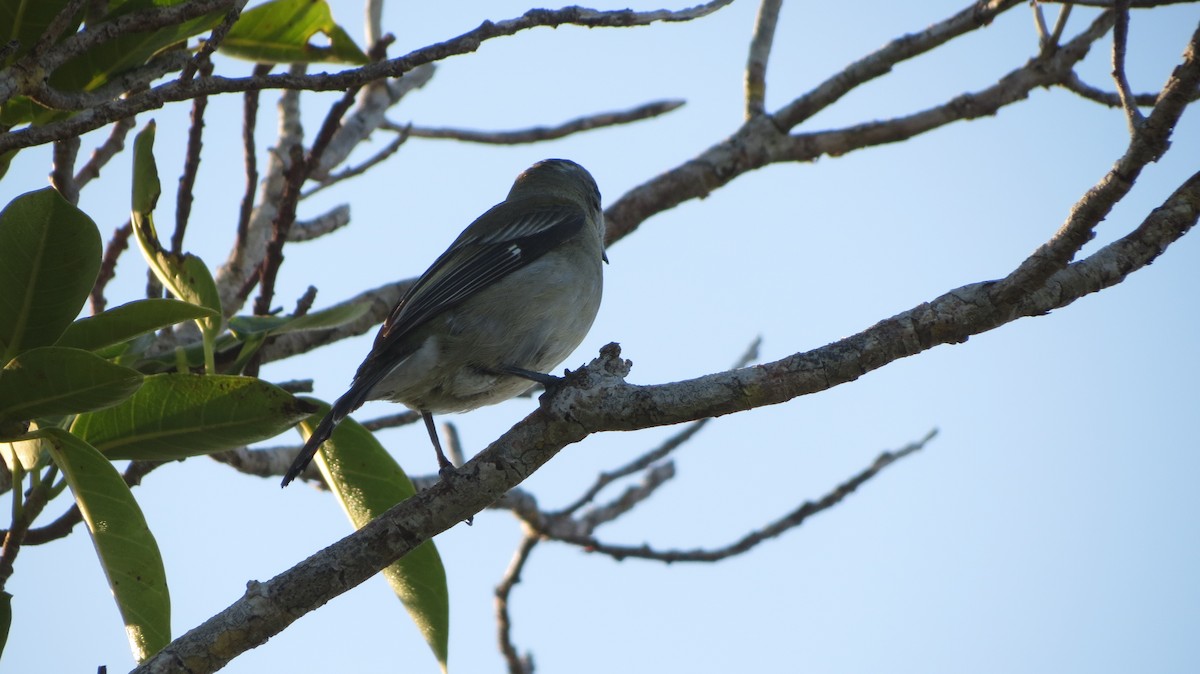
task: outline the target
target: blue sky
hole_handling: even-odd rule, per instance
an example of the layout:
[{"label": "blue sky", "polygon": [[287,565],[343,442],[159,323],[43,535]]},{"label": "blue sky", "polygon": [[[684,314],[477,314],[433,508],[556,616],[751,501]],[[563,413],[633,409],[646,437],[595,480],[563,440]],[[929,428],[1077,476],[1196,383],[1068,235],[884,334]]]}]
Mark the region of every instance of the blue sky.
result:
[{"label": "blue sky", "polygon": [[[605,541],[666,547],[719,546],[832,489],[879,455],[940,429],[930,446],[878,476],[839,506],[745,555],[714,565],[619,562],[554,543],[538,547],[511,602],[518,648],[531,650],[540,671],[983,672],[1191,672],[1200,667],[1200,523],[1197,322],[1200,246],[1193,233],[1122,284],[1059,310],[903,360],[834,390],[713,422],[675,457],[678,477],[636,512],[597,533]],[[824,345],[967,283],[1002,277],[1058,228],[1073,203],[1120,157],[1127,139],[1123,115],[1057,90],[1040,90],[995,117],[954,124],[906,142],[806,164],[770,166],[650,221],[609,251],[604,304],[589,337],[565,365],[575,367],[615,340],[634,364],[630,382],[658,384],[725,369],[759,335],[764,362]],[[592,170],[609,204],[628,189],[720,142],[740,124],[742,72],[756,5],[736,4],[700,21],[627,30],[539,29],[495,41],[441,64],[432,82],[392,111],[395,121],[496,130],[548,124],[664,98],[685,98],[687,106],[659,119],[542,144],[504,148],[412,140],[384,168],[306,201],[302,217],[349,202],[353,225],[313,243],[288,247],[277,302],[289,307],[309,283],[319,286],[318,307],[423,270],[472,218],[503,197],[517,172],[542,157],[570,157]],[[136,492],[165,555],[178,634],[239,598],[248,579],[265,580],[347,533],[348,524],[329,494],[237,474],[206,459],[159,468]],[[63,541],[22,551],[11,585],[15,615],[4,671],[121,671],[132,666],[120,619],[83,530]],[[435,663],[383,579],[377,578],[310,615],[224,671],[436,671]],[[769,70],[767,107],[774,110],[867,52],[960,10],[961,2],[846,2],[785,5]],[[905,114],[988,85],[1035,54],[1036,38],[1029,9],[1021,6],[979,31],[848,96],[799,130],[812,131]],[[450,668],[460,672],[501,671],[491,597],[520,536],[515,518],[496,511],[438,537],[452,593]],[[187,247],[215,266],[231,244],[242,185],[236,95],[213,99]],[[547,509],[568,503],[603,470],[620,465],[677,429],[595,436],[565,450],[524,485]],[[1192,109],[1179,123],[1171,150],[1099,227],[1085,255],[1126,232],[1198,167],[1200,116]],[[1200,16],[1187,5],[1133,14],[1129,72],[1135,91],[1154,90],[1167,78]],[[416,7],[390,2],[384,25],[398,36],[393,55],[529,9],[513,1]],[[263,370],[268,379],[312,378],[320,398],[340,395],[371,342],[368,334]],[[80,201],[106,234],[127,218],[129,157],[117,158]],[[535,403],[521,399],[454,417],[468,450],[480,448],[522,418]],[[139,117],[158,121],[158,161],[171,202],[188,111],[178,106]],[[416,425],[380,435],[412,475],[435,469],[424,430]],[[23,151],[0,186],[1,200],[46,184],[48,150]],[[145,264],[127,253],[109,298],[123,302],[141,293]],[[1107,41],[1089,54],[1083,77],[1109,89]],[[337,0],[334,15],[357,38],[358,3]],[[273,95],[266,95],[258,136],[263,144],[274,134]],[[308,100],[310,135],[334,95]],[[1094,14],[1078,8],[1066,31],[1073,36]],[[363,420],[397,408],[374,402],[358,413]],[[240,72],[246,64],[222,61],[219,71]]]}]

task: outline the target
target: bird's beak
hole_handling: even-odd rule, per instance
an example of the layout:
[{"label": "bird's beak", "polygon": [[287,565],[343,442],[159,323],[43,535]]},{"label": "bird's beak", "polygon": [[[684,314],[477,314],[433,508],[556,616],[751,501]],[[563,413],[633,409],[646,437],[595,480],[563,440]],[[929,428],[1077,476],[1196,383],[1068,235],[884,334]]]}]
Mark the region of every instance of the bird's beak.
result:
[{"label": "bird's beak", "polygon": [[609,259],[607,257],[606,252],[602,251],[602,259],[605,264],[609,263]]}]

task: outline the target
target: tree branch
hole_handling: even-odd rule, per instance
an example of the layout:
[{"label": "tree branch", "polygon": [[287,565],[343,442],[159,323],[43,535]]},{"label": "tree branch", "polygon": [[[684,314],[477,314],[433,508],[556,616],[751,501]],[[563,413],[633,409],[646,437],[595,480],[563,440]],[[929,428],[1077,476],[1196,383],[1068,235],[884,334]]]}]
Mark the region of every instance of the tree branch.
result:
[{"label": "tree branch", "polygon": [[1021,0],[993,0],[985,2],[974,2],[953,16],[929,27],[919,33],[907,34],[890,42],[875,52],[851,64],[810,91],[776,112],[774,117],[781,130],[789,130],[826,108],[857,87],[889,72],[898,63],[928,52],[955,38],[988,25],[1000,14],[1019,4]]},{"label": "tree branch", "polygon": [[619,358],[619,348],[611,344],[585,369],[569,374],[563,389],[542,398],[542,406],[460,468],[449,472],[436,484],[401,503],[347,537],[264,583],[251,582],[244,597],[176,640],[138,667],[135,672],[211,671],[276,634],[296,619],[367,579],[426,540],[477,513],[513,488],[567,445],[596,432],[661,426],[778,403],[854,380],[893,361],[943,344],[956,343],[1022,317],[1041,315],[1115,283],[1154,260],[1195,223],[1200,213],[1200,173],[1193,175],[1131,233],[1055,274],[1040,291],[1006,305],[996,305],[987,292],[990,282],[961,287],[854,335],[816,350],[758,366],[658,386],[635,386],[623,382],[630,366]]},{"label": "tree branch", "polygon": [[1132,136],[1125,153],[1107,174],[1074,205],[1067,220],[1055,235],[1038,249],[1022,264],[991,290],[998,302],[1005,303],[1022,294],[1027,294],[1039,288],[1054,273],[1063,268],[1094,235],[1093,230],[1129,191],[1145,166],[1157,160],[1168,147],[1173,129],[1200,83],[1200,27],[1198,27],[1185,51],[1183,63],[1173,71],[1148,119],[1130,117]]},{"label": "tree branch", "polygon": [[893,452],[884,452],[868,467],[837,487],[817,501],[807,501],[791,512],[759,530],[751,532],[730,545],[714,549],[672,550],[657,551],[647,545],[637,546],[625,546],[605,544],[590,536],[560,537],[544,532],[547,537],[584,547],[587,551],[608,555],[619,561],[632,557],[669,563],[686,562],[715,562],[745,553],[762,543],[801,525],[807,519],[838,504],[863,484],[895,462],[923,448],[937,433],[933,430],[920,440]]},{"label": "tree branch", "polygon": [[766,79],[767,67],[782,4],[782,0],[762,0],[760,5],[750,46],[745,75],[745,93],[746,105],[745,116],[747,119],[765,113]]},{"label": "tree branch", "polygon": [[1116,84],[1119,97],[1126,115],[1131,135],[1135,134],[1143,123],[1144,119],[1134,100],[1126,72],[1125,65],[1127,46],[1129,19],[1129,0],[1114,0],[1114,11],[1116,18],[1114,29],[1112,55],[1112,76]]},{"label": "tree branch", "polygon": [[114,124],[109,136],[92,154],[87,162],[79,170],[74,177],[77,189],[82,189],[88,183],[99,176],[101,170],[113,157],[124,149],[124,141],[127,134],[137,124],[133,117],[121,120]]},{"label": "tree branch", "polygon": [[512,622],[508,607],[509,599],[513,588],[521,581],[521,574],[534,548],[540,540],[540,536],[525,526],[524,535],[500,583],[495,589],[495,607],[497,619],[499,648],[508,666],[510,674],[532,674],[534,669],[531,654],[520,655],[513,641],[511,633]]},{"label": "tree branch", "polygon": [[592,114],[552,127],[543,126],[513,131],[480,131],[464,129],[422,127],[418,126],[402,127],[388,126],[397,130],[407,128],[412,137],[442,139],[489,144],[505,145],[530,143],[558,139],[577,133],[603,127],[619,125],[651,118],[665,114],[683,106],[685,101],[675,100],[664,100],[649,103],[627,110]]},{"label": "tree branch", "polygon": [[[1119,94],[1115,92],[1107,92],[1086,83],[1074,71],[1065,79],[1057,85],[1084,98],[1114,108],[1120,108],[1122,104]],[[1133,100],[1140,106],[1154,106],[1158,99],[1158,93],[1141,93],[1134,95]],[[1200,97],[1200,90],[1192,94],[1191,100],[1193,101]]]},{"label": "tree branch", "polygon": [[[600,11],[579,7],[550,10],[534,9],[517,18],[498,22],[485,22],[475,29],[450,40],[425,47],[404,56],[332,74],[306,75],[281,74],[233,78],[217,77],[187,80],[175,80],[140,93],[92,107],[68,119],[0,134],[0,153],[44,143],[89,131],[121,118],[201,95],[211,95],[267,89],[284,89],[318,91],[345,90],[382,79],[399,77],[421,65],[476,51],[485,41],[535,28],[574,25],[585,27],[629,27],[661,22],[687,21],[707,15],[728,4],[733,0],[715,0],[708,3],[680,11],[659,10],[643,12],[628,10]],[[0,103],[17,93],[37,91],[42,79],[22,74],[9,74],[11,68],[0,73]],[[233,0],[197,0],[163,9],[132,13],[121,18],[153,14],[155,21],[163,21],[168,9],[193,8],[201,4],[222,8]],[[113,25],[122,21],[118,20],[97,28]],[[91,35],[91,30],[78,35]]]}]

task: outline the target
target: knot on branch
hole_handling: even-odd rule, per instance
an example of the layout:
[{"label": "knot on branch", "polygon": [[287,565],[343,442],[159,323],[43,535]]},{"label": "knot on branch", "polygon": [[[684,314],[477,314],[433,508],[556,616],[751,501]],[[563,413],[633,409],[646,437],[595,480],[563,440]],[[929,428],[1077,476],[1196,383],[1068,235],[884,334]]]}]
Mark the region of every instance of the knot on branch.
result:
[{"label": "knot on branch", "polygon": [[608,391],[623,387],[625,383],[624,378],[631,370],[632,362],[621,358],[620,345],[614,342],[602,347],[599,355],[583,367],[573,371],[567,370],[561,384],[547,391],[547,395],[543,395],[540,400],[543,410],[555,418],[564,419],[576,419],[575,410],[590,409],[598,406],[599,399]]}]

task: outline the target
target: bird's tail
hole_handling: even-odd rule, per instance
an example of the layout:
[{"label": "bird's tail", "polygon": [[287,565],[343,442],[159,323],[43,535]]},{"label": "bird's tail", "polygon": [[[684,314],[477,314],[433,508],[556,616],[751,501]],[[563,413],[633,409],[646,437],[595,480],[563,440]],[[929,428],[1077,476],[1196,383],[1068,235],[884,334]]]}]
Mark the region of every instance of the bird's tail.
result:
[{"label": "bird's tail", "polygon": [[347,392],[334,403],[330,411],[320,422],[309,437],[293,462],[285,474],[281,483],[281,487],[285,487],[303,472],[311,462],[322,443],[330,437],[340,422],[365,402],[367,392],[370,390],[370,386],[362,386],[357,380]]}]

